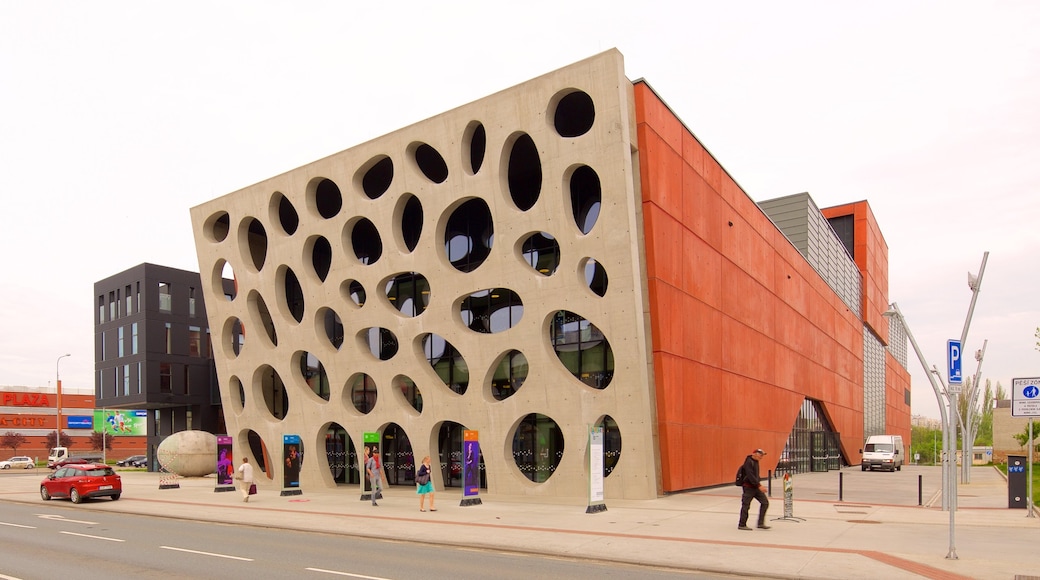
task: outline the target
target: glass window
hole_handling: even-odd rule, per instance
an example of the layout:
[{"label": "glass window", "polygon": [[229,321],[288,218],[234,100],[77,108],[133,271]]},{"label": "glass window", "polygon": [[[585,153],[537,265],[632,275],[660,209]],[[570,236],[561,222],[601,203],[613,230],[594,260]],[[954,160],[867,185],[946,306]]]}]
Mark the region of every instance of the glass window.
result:
[{"label": "glass window", "polygon": [[136,282],[136,291],[135,295],[136,295],[135,301],[136,307],[136,312],[140,312],[141,305],[140,290],[140,282]]},{"label": "glass window", "polygon": [[117,316],[116,311],[116,296],[114,291],[109,293],[109,320],[115,320]]},{"label": "glass window", "polygon": [[191,287],[189,289],[189,316],[193,317],[196,315],[196,311],[195,306],[196,306],[195,297],[195,288]]},{"label": "glass window", "polygon": [[166,346],[165,350],[166,354],[172,354],[172,328],[171,323],[165,323],[165,340]]},{"label": "glass window", "polygon": [[130,394],[130,365],[124,365],[122,369],[123,389],[122,395],[127,396]]},{"label": "glass window", "polygon": [[138,323],[134,322],[131,326],[131,354],[135,355],[138,354]]},{"label": "glass window", "polygon": [[104,295],[100,295],[102,296],[98,296],[98,318],[97,322],[101,323],[105,321],[104,303],[105,305]]},{"label": "glass window", "polygon": [[160,371],[160,392],[168,393],[172,391],[172,368],[170,363],[160,363],[159,367]]},{"label": "glass window", "polygon": [[200,327],[194,326],[189,326],[188,336],[189,340],[189,356],[198,357],[202,356],[201,331]]},{"label": "glass window", "polygon": [[165,282],[158,282],[159,298],[159,309],[163,312],[171,312],[172,308],[171,287],[169,283]]},{"label": "glass window", "polygon": [[133,313],[133,304],[134,302],[131,290],[131,286],[127,285],[125,288],[126,308],[126,314],[128,315]]},{"label": "glass window", "polygon": [[125,328],[121,326],[117,328],[118,333],[117,344],[118,357],[125,357]]}]

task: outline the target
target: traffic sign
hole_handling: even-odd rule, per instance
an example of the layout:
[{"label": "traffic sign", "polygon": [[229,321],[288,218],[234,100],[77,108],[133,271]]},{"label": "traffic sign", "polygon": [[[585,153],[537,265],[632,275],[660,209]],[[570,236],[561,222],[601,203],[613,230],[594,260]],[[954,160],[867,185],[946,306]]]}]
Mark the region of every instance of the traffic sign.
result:
[{"label": "traffic sign", "polygon": [[1018,378],[1012,379],[1012,416],[1035,417],[1040,416],[1040,377],[1034,377],[1032,378]]},{"label": "traffic sign", "polygon": [[947,350],[948,358],[948,377],[950,385],[961,385],[962,379],[961,341],[957,340],[948,340],[948,346]]}]

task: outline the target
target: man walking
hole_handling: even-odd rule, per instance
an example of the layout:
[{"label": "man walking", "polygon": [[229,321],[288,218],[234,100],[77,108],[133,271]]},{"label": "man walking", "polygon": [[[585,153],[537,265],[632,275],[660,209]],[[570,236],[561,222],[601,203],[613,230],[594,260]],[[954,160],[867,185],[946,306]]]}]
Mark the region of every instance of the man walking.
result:
[{"label": "man walking", "polygon": [[243,461],[238,470],[240,483],[240,490],[243,495],[243,501],[248,503],[250,489],[254,483],[253,466],[248,462],[248,457],[244,457]]},{"label": "man walking", "polygon": [[771,528],[765,522],[766,515],[769,505],[769,501],[765,493],[766,489],[760,479],[759,460],[767,453],[760,448],[748,455],[741,469],[743,473],[742,493],[742,501],[738,529],[748,531],[752,529],[747,524],[752,498],[760,503],[757,528],[767,530]]},{"label": "man walking", "polygon": [[381,471],[375,456],[378,451],[374,451],[370,446],[365,446],[365,468],[371,483],[371,497],[373,506],[378,506],[376,500],[378,495],[380,495],[382,490],[381,477]]}]

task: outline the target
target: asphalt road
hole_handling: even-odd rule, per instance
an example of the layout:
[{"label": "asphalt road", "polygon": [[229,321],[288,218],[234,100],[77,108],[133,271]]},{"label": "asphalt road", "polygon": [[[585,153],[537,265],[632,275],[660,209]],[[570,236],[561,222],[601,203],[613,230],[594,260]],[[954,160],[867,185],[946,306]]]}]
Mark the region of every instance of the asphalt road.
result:
[{"label": "asphalt road", "polygon": [[0,579],[98,578],[107,577],[180,579],[219,578],[224,580],[270,578],[360,578],[369,580],[494,578],[498,579],[567,578],[579,579],[638,578],[647,580],[729,578],[737,577],[691,573],[687,571],[494,551],[458,548],[237,525],[233,522],[219,524],[79,509],[67,501],[42,501],[37,505],[5,502],[0,517],[0,542],[6,555],[0,561]]}]

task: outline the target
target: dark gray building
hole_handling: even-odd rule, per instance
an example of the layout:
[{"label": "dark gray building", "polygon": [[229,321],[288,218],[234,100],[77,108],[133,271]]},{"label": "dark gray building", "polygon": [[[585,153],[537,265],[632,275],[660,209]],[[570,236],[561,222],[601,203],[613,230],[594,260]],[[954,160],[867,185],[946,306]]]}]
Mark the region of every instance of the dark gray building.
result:
[{"label": "dark gray building", "polygon": [[[154,458],[156,448],[165,437],[175,432],[191,429],[220,433],[225,430],[199,273],[144,263],[95,283],[95,394],[97,407],[108,409],[148,410],[147,451],[150,459]],[[233,281],[224,280],[227,296],[234,294]]]}]

